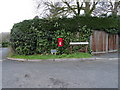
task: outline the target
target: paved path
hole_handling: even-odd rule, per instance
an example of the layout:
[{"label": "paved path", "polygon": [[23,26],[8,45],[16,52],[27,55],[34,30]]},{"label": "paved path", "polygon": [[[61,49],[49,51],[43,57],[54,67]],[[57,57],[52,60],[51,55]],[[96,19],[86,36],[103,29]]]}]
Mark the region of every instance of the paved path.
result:
[{"label": "paved path", "polygon": [[[100,54],[93,56],[94,59],[94,57],[103,58],[118,58],[118,52],[113,52],[115,53],[112,53]],[[119,58],[120,58],[120,57],[119,56]]]}]

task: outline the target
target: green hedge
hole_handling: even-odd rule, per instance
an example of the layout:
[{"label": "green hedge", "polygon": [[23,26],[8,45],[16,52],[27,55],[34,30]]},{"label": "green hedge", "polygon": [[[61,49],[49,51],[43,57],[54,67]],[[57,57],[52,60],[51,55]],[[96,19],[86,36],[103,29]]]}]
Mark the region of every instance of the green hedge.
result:
[{"label": "green hedge", "polygon": [[9,47],[10,43],[8,41],[4,41],[3,43],[2,41],[2,47]]},{"label": "green hedge", "polygon": [[120,17],[99,17],[101,18],[95,17],[88,17],[81,16],[72,18],[65,19],[61,19],[60,23],[65,24],[61,26],[64,26],[64,28],[68,28],[70,30],[74,32],[74,30],[78,30],[77,29],[76,27],[79,25],[80,26],[85,26],[85,25],[89,28],[93,30],[98,30],[102,31],[100,30],[107,32],[111,34],[118,34],[116,33],[120,32]]},{"label": "green hedge", "polygon": [[10,39],[12,43],[11,42],[12,47],[15,51],[16,53],[21,55],[22,54],[27,54],[25,55],[34,54],[35,53],[36,47],[37,36],[36,33],[37,33],[33,26],[34,24],[35,23],[31,20],[25,20],[25,21],[18,23],[14,25],[11,31],[11,39]]},{"label": "green hedge", "polygon": [[[11,39],[10,39],[12,47],[15,52],[20,55],[25,54],[23,55],[40,54],[46,54],[50,53],[50,50],[53,49],[57,49],[58,53],[60,53],[60,48],[58,48],[57,43],[57,38],[62,37],[64,40],[64,45],[62,49],[63,53],[67,53],[66,54],[70,53],[69,46],[69,42],[72,41],[89,41],[89,37],[91,34],[93,29],[94,30],[103,30],[109,33],[114,34],[119,32],[120,17],[109,17],[105,18],[89,17],[84,17],[80,16],[82,17],[64,18],[60,18],[56,20],[37,19],[28,20],[24,20],[23,22],[18,23],[14,25],[11,31]],[[77,47],[73,48],[73,51],[76,52],[80,49],[80,47]]]},{"label": "green hedge", "polygon": [[[58,22],[54,21],[44,20],[36,19],[32,19],[34,20],[26,20],[22,22],[18,23],[14,25],[11,31],[11,39],[12,44],[11,44],[14,51],[18,54],[23,55],[21,54],[29,55],[38,53],[43,54],[50,53],[50,50],[53,49],[57,49],[59,55],[60,51],[60,49],[57,45],[57,38],[61,38],[60,37],[64,39],[64,46],[62,48],[63,53],[70,53],[69,48],[69,42],[72,41],[88,41],[89,38],[88,38],[91,34],[88,33],[93,32],[85,26],[83,27],[77,26],[76,29],[77,27],[76,31],[73,32],[68,29],[71,29],[67,26],[69,28],[64,28],[64,23],[63,25]],[[79,34],[79,36],[76,36],[77,32],[81,32]],[[76,50],[79,48],[75,49]]]}]

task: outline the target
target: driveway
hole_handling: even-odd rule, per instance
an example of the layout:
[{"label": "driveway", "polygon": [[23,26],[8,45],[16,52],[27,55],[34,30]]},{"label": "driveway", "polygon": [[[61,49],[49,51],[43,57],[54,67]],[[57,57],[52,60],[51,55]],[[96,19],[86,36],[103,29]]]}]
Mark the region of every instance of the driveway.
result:
[{"label": "driveway", "polygon": [[58,62],[43,61],[41,62],[21,62],[6,60],[4,60],[2,64],[2,87],[5,88],[117,88],[118,86],[118,60],[106,60],[88,61],[82,61]]},{"label": "driveway", "polygon": [[92,57],[104,58],[118,58],[118,52],[110,52],[112,53],[100,54],[95,55]]}]

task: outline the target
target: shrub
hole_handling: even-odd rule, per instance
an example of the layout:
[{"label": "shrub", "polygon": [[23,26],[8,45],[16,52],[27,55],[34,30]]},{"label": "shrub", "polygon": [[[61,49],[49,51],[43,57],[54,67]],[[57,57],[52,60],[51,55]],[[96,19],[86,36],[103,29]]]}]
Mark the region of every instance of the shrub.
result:
[{"label": "shrub", "polygon": [[10,41],[11,39],[11,44],[13,49],[16,53],[21,55],[22,54],[29,55],[30,54],[34,54],[36,49],[36,44],[37,36],[36,32],[37,33],[35,28],[34,27],[34,22],[31,20],[25,20],[25,21],[18,23],[14,25],[11,31],[11,37]]},{"label": "shrub", "polygon": [[[120,19],[120,18],[109,17],[105,18],[90,17],[86,17],[80,16],[82,17],[66,18],[60,18],[56,20],[37,19],[28,20],[24,20],[23,22],[18,23],[14,25],[11,31],[11,44],[14,51],[18,54],[22,55],[22,54],[26,55],[37,54],[46,54],[50,53],[51,49],[56,49],[60,54],[61,47],[60,49],[57,45],[57,38],[63,38],[64,42],[64,46],[62,48],[63,53],[67,53],[66,54],[70,53],[69,48],[70,45],[68,44],[71,42],[78,42],[76,41],[83,42],[88,41],[89,43],[89,38],[92,32],[92,30],[103,30],[109,33],[118,33],[119,31],[119,26],[118,22]],[[74,46],[73,51],[76,52],[82,47],[82,45],[79,47],[75,47]],[[91,51],[89,47],[89,52],[91,52]]]},{"label": "shrub", "polygon": [[2,41],[2,47],[8,47],[10,43],[8,41],[4,41],[3,43]]}]

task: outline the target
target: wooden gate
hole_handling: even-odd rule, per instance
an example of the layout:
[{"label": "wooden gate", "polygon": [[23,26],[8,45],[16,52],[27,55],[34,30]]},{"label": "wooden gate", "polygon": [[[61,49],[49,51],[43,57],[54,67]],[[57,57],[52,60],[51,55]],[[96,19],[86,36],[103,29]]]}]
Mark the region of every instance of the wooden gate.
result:
[{"label": "wooden gate", "polygon": [[93,54],[96,53],[101,53],[114,52],[118,50],[118,35],[112,35],[107,33],[103,31],[94,31],[90,38],[90,44]]}]

